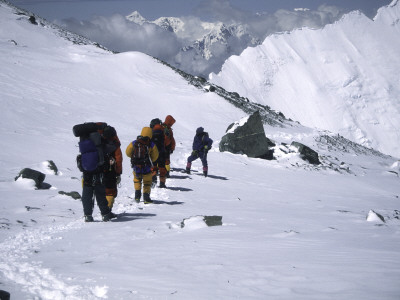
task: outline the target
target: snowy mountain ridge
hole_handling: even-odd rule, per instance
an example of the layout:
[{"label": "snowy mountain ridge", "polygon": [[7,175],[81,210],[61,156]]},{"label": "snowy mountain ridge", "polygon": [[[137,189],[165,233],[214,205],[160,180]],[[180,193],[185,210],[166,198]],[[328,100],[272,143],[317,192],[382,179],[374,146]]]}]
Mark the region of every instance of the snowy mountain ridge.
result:
[{"label": "snowy mountain ridge", "polygon": [[[169,67],[157,60],[139,52],[112,53],[91,42],[80,42],[79,35],[63,34],[37,17],[34,24],[30,14],[13,8],[0,0],[0,76],[1,122],[0,190],[2,197],[0,208],[0,292],[9,292],[12,299],[70,300],[131,299],[270,299],[293,300],[374,299],[397,300],[399,295],[400,259],[399,162],[394,158],[374,152],[331,133],[305,127],[286,118],[283,114],[194,76]],[[124,155],[122,180],[113,209],[119,218],[104,223],[96,205],[93,214],[95,223],[84,223],[81,199],[70,196],[82,193],[81,174],[76,166],[78,139],[72,134],[72,126],[83,122],[102,121],[116,127],[123,151],[154,117],[163,118],[170,113],[177,121],[173,126],[177,146],[171,157],[172,170],[166,189],[155,187],[150,191],[154,204],[136,203],[133,199],[134,192],[132,171],[129,158]],[[265,135],[276,143],[273,161],[218,151],[220,140],[229,125],[258,110],[263,115]],[[181,173],[192,150],[193,137],[198,126],[203,126],[215,143],[208,154],[209,176],[204,178],[200,161],[193,162],[191,174]],[[294,140],[317,150],[322,162],[318,167],[307,163],[291,144]],[[16,176],[24,168],[31,168],[45,174],[44,185],[37,189],[33,180]],[[58,172],[49,167],[49,159],[56,164]],[[219,220],[210,225],[209,219]]]},{"label": "snowy mountain ridge", "polygon": [[298,121],[307,126],[326,129],[338,133],[351,140],[394,156],[400,156],[400,104],[398,100],[400,94],[398,70],[400,66],[400,62],[397,57],[400,50],[400,41],[398,37],[400,33],[400,6],[397,0],[386,7],[379,9],[376,17],[371,20],[358,11],[347,14],[339,21],[322,29],[314,30],[305,28],[270,36],[259,46],[247,49],[239,56],[233,56],[226,61],[220,73],[210,75],[210,81],[228,90],[237,92],[251,101],[272,107],[282,112],[288,117]]}]

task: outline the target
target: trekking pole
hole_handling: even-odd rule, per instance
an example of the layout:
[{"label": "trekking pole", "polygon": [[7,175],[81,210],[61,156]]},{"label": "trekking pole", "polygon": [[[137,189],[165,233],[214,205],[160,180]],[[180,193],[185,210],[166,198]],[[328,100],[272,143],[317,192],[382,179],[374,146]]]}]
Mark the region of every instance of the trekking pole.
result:
[{"label": "trekking pole", "polygon": [[154,167],[153,163],[151,159],[149,151],[146,152],[148,152],[148,156],[152,169]]}]

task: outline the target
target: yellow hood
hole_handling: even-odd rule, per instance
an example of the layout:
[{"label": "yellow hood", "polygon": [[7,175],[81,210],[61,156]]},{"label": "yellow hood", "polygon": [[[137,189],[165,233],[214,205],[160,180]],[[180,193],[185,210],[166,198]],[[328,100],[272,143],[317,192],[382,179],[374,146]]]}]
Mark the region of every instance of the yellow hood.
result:
[{"label": "yellow hood", "polygon": [[141,132],[141,136],[145,137],[146,136],[150,138],[151,140],[152,136],[152,129],[149,127],[143,127],[142,131]]}]

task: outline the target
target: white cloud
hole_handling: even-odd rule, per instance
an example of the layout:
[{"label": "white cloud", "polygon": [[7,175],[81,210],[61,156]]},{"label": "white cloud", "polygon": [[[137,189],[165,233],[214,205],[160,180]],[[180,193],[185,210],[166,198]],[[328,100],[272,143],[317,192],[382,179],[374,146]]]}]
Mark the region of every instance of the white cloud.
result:
[{"label": "white cloud", "polygon": [[[69,30],[87,37],[101,44],[111,50],[120,52],[129,51],[140,51],[168,62],[185,71],[197,75],[207,76],[211,72],[218,72],[224,62],[229,56],[239,54],[249,46],[254,46],[254,38],[262,42],[267,36],[275,32],[288,31],[301,27],[319,28],[340,18],[343,12],[332,6],[321,5],[317,10],[298,9],[293,11],[279,10],[272,14],[262,13],[256,14],[236,8],[227,0],[205,0],[195,9],[196,16],[186,16],[181,18],[185,25],[176,33],[165,30],[158,26],[149,22],[139,25],[129,21],[122,15],[116,14],[110,17],[95,17],[88,21],[79,21],[75,19],[65,19],[60,23]],[[246,33],[237,37],[230,37],[226,40],[214,39],[211,48],[211,55],[206,55],[192,48],[196,40],[200,40],[211,31],[218,27],[217,23],[220,28],[223,22],[226,26],[241,24]],[[184,47],[190,51],[181,52]],[[202,18],[206,18],[210,22],[205,22]]]},{"label": "white cloud", "polygon": [[64,26],[69,30],[87,37],[101,44],[111,50],[120,52],[131,51],[139,51],[159,58],[163,60],[168,60],[178,52],[181,46],[175,34],[164,30],[156,25],[146,23],[141,26],[129,21],[122,15],[116,14],[110,17],[95,17],[88,21],[79,21],[75,19],[66,19],[62,21],[60,25]]}]

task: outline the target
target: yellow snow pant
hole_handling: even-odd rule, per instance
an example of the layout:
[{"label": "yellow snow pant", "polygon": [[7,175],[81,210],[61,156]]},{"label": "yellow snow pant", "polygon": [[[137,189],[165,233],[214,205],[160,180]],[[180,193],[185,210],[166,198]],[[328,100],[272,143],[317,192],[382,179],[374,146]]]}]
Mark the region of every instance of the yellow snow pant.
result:
[{"label": "yellow snow pant", "polygon": [[152,177],[152,173],[150,172],[146,174],[136,174],[134,171],[134,184],[135,190],[139,190],[139,192],[142,188],[142,182],[143,184],[143,193],[148,193],[149,195],[151,191]]}]

